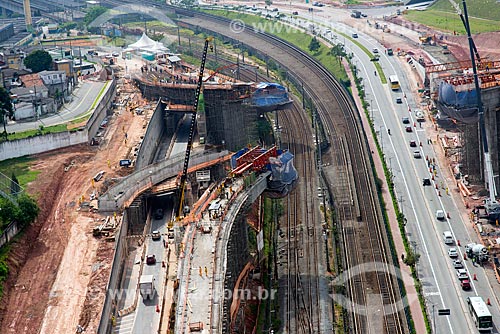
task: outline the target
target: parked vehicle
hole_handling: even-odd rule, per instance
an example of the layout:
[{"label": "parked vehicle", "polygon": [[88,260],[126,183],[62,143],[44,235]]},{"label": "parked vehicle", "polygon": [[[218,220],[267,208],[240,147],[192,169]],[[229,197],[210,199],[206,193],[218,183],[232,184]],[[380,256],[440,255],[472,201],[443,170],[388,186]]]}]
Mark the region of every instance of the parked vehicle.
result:
[{"label": "parked vehicle", "polygon": [[139,285],[140,293],[143,298],[143,300],[153,299],[154,298],[155,290],[155,279],[153,275],[142,275],[140,278]]},{"label": "parked vehicle", "polygon": [[444,220],[446,218],[445,214],[443,210],[437,210],[436,213],[436,219],[440,220]]},{"label": "parked vehicle", "polygon": [[460,284],[463,290],[469,290],[471,289],[471,285],[469,280],[467,279],[465,279],[460,281]]}]

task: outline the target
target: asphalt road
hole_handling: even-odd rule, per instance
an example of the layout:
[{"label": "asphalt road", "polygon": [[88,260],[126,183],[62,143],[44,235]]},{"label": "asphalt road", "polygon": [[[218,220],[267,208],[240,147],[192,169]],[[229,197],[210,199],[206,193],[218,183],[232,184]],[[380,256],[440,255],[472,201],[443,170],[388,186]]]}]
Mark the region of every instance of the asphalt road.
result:
[{"label": "asphalt road", "polygon": [[52,114],[47,117],[41,118],[35,121],[23,122],[9,122],[7,125],[7,130],[9,133],[14,132],[20,132],[38,129],[40,125],[46,127],[64,123],[77,118],[85,114],[89,110],[105,83],[96,81],[87,81],[80,84],[80,87],[75,90],[72,95],[73,99],[70,103],[63,106],[57,114]]},{"label": "asphalt road", "polygon": [[[156,333],[159,327],[160,315],[157,311],[156,306],[161,307],[164,285],[166,277],[166,272],[162,265],[162,261],[165,261],[166,255],[166,249],[163,244],[163,240],[168,240],[166,235],[162,235],[162,239],[154,241],[150,238],[146,238],[146,254],[154,254],[157,261],[155,265],[147,265],[144,260],[142,275],[153,275],[156,280],[156,293],[153,300],[143,300],[140,295],[135,312],[135,316],[132,334],[139,334]],[[152,218],[151,227],[151,231],[158,230],[163,234],[167,233],[166,223],[171,219],[172,208],[167,208],[163,207],[165,214],[163,218],[158,220]],[[124,287],[128,289],[132,289],[135,287]],[[151,211],[154,212],[156,208]]]},{"label": "asphalt road", "polygon": [[[493,305],[489,309],[495,319],[500,319],[500,311],[487,277],[482,267],[473,267],[470,261],[464,261],[470,276],[476,275],[477,281],[471,280],[473,286],[470,291],[463,291],[460,287],[455,270],[447,253],[449,247],[443,243],[442,232],[448,230],[454,234],[455,242],[460,239],[462,246],[471,241],[478,241],[470,225],[462,221],[458,213],[458,207],[451,197],[446,195],[446,185],[455,183],[454,179],[443,179],[441,171],[438,166],[436,181],[441,193],[440,197],[433,181],[432,186],[423,187],[422,178],[431,177],[425,160],[426,156],[435,157],[433,146],[427,144],[427,137],[416,121],[414,113],[408,112],[408,106],[414,111],[417,106],[411,95],[408,83],[411,78],[407,78],[395,56],[391,57],[384,54],[384,48],[371,38],[359,33],[358,41],[370,50],[375,47],[381,51],[380,63],[387,78],[391,74],[396,74],[401,82],[402,89],[396,92],[392,91],[387,84],[382,86],[379,76],[374,74],[375,66],[364,52],[348,40],[345,41],[348,52],[355,52],[354,62],[360,70],[368,100],[371,104],[372,115],[378,138],[382,144],[387,166],[392,170],[397,196],[407,220],[406,228],[409,240],[421,257],[418,266],[418,270],[431,319],[435,324],[437,333],[459,333],[468,334],[477,332],[466,307],[466,297],[477,295],[491,299]],[[435,212],[439,209],[451,213],[451,218],[439,222],[435,217]],[[401,118],[409,117],[413,132],[407,132]],[[451,316],[437,316],[437,309],[450,309]],[[423,143],[422,147],[410,148],[409,140]],[[416,150],[420,151],[423,158],[417,160],[412,153]],[[404,99],[402,104],[395,103],[396,96]],[[461,260],[463,248],[458,247]],[[402,98],[406,92],[407,99]],[[390,136],[387,129],[391,130]]]}]

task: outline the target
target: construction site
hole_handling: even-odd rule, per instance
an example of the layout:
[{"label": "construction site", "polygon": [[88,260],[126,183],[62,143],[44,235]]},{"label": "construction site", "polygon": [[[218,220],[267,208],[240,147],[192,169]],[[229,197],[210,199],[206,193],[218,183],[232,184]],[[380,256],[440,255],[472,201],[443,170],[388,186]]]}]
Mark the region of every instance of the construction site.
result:
[{"label": "construction site", "polygon": [[[489,179],[488,174],[488,169],[491,165],[493,175],[499,175],[499,138],[498,131],[500,119],[498,115],[500,108],[500,62],[479,58],[476,51],[477,64],[476,68],[480,89],[480,95],[485,117],[481,117],[477,102],[478,94],[475,86],[474,75],[470,60],[426,66],[426,80],[429,84],[429,94],[422,95],[438,134],[435,139],[449,163],[449,168],[467,208],[470,209],[470,220],[479,238],[493,260],[491,263],[494,268],[497,279],[500,283],[500,264],[498,258],[500,251],[500,237],[499,216],[496,208],[488,205],[491,198],[497,195],[496,191],[500,185],[498,178]],[[487,148],[491,158],[489,162],[485,155],[485,139]],[[481,118],[484,120],[484,128],[481,128]],[[481,138],[483,130],[485,138]],[[448,192],[448,188],[442,190]],[[492,191],[496,193],[491,196]]]}]

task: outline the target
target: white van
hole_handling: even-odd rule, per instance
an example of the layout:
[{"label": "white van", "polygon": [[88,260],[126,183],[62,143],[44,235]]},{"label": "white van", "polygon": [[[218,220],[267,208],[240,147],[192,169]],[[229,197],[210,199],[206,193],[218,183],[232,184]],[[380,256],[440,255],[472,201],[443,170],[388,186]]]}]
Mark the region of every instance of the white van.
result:
[{"label": "white van", "polygon": [[451,232],[449,231],[444,231],[443,234],[444,243],[447,244],[453,244],[454,240],[453,242],[453,236]]}]

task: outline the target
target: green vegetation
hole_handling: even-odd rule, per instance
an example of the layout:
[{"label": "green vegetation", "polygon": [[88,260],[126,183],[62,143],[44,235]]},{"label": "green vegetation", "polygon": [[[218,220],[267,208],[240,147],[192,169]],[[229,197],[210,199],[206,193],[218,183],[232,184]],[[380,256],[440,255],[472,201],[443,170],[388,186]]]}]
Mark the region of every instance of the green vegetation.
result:
[{"label": "green vegetation", "polygon": [[9,177],[14,174],[22,187],[26,187],[28,183],[34,181],[39,173],[38,171],[30,170],[30,166],[33,160],[28,157],[23,157],[19,158],[11,159],[0,161],[0,171],[5,175]]},{"label": "green vegetation", "polygon": [[312,37],[301,30],[287,25],[287,24],[274,20],[267,20],[258,16],[221,10],[211,10],[207,12],[214,15],[223,16],[230,19],[241,19],[246,25],[254,27],[257,29],[265,30],[290,43],[295,45],[305,52],[313,56],[339,80],[344,86],[348,87],[350,84],[346,73],[342,65],[335,58],[331,56],[330,51],[325,45],[321,44],[319,49],[316,51],[310,51],[308,48],[311,42]]},{"label": "green vegetation", "polygon": [[[418,22],[423,24],[443,31],[456,32],[459,34],[465,34],[466,32],[461,20],[455,9],[448,0],[437,0],[429,9],[422,11],[408,11],[406,17],[410,20]],[[500,7],[496,0],[476,0],[467,2],[467,7],[472,33],[477,33],[495,31],[500,31]],[[455,0],[462,10],[463,11],[462,1]]]},{"label": "green vegetation", "polygon": [[[441,11],[439,10],[430,9],[423,11],[410,11],[405,15],[407,19],[420,23],[439,30],[451,32],[456,32],[459,34],[466,34],[465,29],[460,18],[459,18],[458,14]],[[470,17],[469,19],[472,33],[477,33],[495,31],[500,30],[500,20],[494,21],[494,20],[474,18]]]},{"label": "green vegetation", "polygon": [[[473,0],[475,1],[468,0],[467,3],[467,7],[469,18],[484,19],[492,20],[497,22],[497,31],[500,28],[498,24],[500,17],[500,7],[496,0]],[[458,16],[455,10],[452,6],[449,0],[437,0],[430,8],[431,10],[436,11],[442,11],[451,13],[455,14],[458,20]],[[460,7],[463,11],[462,1],[460,0],[454,0]]]},{"label": "green vegetation", "polygon": [[108,9],[104,7],[100,6],[95,6],[88,9],[86,14],[83,20],[84,24],[87,26],[92,23],[95,19],[107,11]]},{"label": "green vegetation", "polygon": [[3,130],[2,134],[4,139],[7,139],[7,133],[6,128],[7,118],[8,116],[12,116],[13,108],[12,102],[9,94],[7,90],[2,87],[0,87],[0,124],[3,124]]},{"label": "green vegetation", "polygon": [[9,245],[0,248],[0,299],[3,295],[3,282],[7,279],[9,271],[7,264],[8,252],[9,254],[10,249]]},{"label": "green vegetation", "polygon": [[44,50],[35,50],[27,56],[24,60],[24,65],[30,69],[35,73],[40,72],[44,70],[50,70],[52,66],[52,58],[48,52]]},{"label": "green vegetation", "polygon": [[[65,124],[58,124],[60,125],[56,125],[47,127],[40,126],[40,128],[35,130],[28,130],[23,132],[17,133],[9,133],[7,137],[9,141],[12,140],[21,139],[42,135],[52,133],[57,133],[67,131],[67,125]],[[5,140],[0,140],[1,143]]]}]

